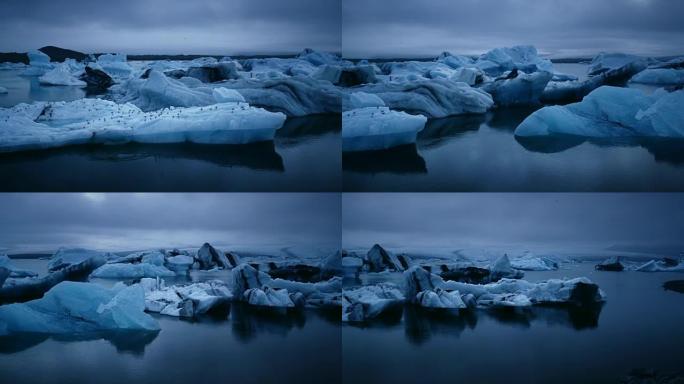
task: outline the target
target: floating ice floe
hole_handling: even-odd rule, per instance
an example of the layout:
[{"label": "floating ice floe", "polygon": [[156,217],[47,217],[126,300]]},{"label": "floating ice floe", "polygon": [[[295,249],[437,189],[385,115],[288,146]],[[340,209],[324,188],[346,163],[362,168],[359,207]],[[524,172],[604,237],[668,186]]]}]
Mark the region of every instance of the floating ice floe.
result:
[{"label": "floating ice floe", "polygon": [[497,281],[503,278],[518,279],[522,278],[525,274],[523,272],[514,268],[513,267],[507,254],[504,254],[492,263],[489,269],[491,274],[492,281]]},{"label": "floating ice floe", "polygon": [[367,252],[366,259],[368,266],[370,272],[379,272],[387,270],[394,271],[404,271],[410,267],[411,262],[407,255],[396,255],[392,252],[386,250],[378,244],[376,244]]},{"label": "floating ice floe", "polygon": [[109,75],[113,77],[124,79],[129,77],[133,71],[132,67],[128,64],[127,60],[127,56],[124,54],[103,54],[98,56],[96,64],[97,69],[101,69]]},{"label": "floating ice floe", "polygon": [[684,69],[654,68],[644,70],[632,77],[630,81],[633,83],[637,83],[659,85],[680,85],[684,84]]},{"label": "floating ice floe", "polygon": [[401,145],[416,143],[417,133],[424,128],[427,118],[421,115],[413,115],[403,112],[393,111],[384,106],[384,102],[376,95],[358,92],[350,95],[350,110],[343,113],[342,124],[343,151],[360,151],[385,149]]},{"label": "floating ice floe", "polygon": [[377,285],[367,286],[343,291],[342,296],[342,322],[361,322],[372,319],[391,309],[400,307],[404,302],[405,298],[397,286],[387,283],[382,283]]},{"label": "floating ice floe", "polygon": [[586,96],[582,102],[563,106],[553,106],[542,108],[526,118],[515,130],[515,136],[537,136],[568,135],[590,137],[684,137],[684,127],[680,124],[684,119],[684,89],[668,93],[662,89],[648,95],[637,89],[622,88],[605,86],[597,89]]},{"label": "floating ice floe", "polygon": [[29,64],[26,68],[22,74],[25,76],[41,76],[54,68],[54,64],[50,63],[50,57],[42,52],[37,50],[32,50],[27,53],[29,60]]},{"label": "floating ice floe", "polygon": [[94,270],[90,276],[98,278],[129,279],[133,279],[147,277],[166,277],[175,276],[174,272],[162,266],[145,263],[129,264],[131,263],[118,263],[116,264],[105,264]]},{"label": "floating ice floe", "polygon": [[8,92],[7,88],[3,87],[0,86],[0,94],[7,94]]},{"label": "floating ice floe", "polygon": [[540,98],[546,86],[552,78],[552,73],[544,71],[540,71],[528,74],[515,70],[503,79],[498,79],[492,82],[486,83],[481,88],[491,94],[495,104],[501,106],[535,105],[540,103]]},{"label": "floating ice floe", "polygon": [[[271,296],[272,298],[262,303],[270,303],[266,306],[272,307],[279,302],[285,307],[290,307],[289,302],[276,299],[286,293],[296,306],[309,306],[318,307],[339,306],[339,298],[342,287],[342,278],[334,277],[330,280],[313,283],[298,282],[281,279],[273,279],[266,273],[258,270],[247,264],[242,264],[232,270],[232,292],[236,299],[250,303],[249,299],[250,295],[254,303],[261,302],[262,298]],[[267,292],[266,288],[278,291]]]},{"label": "floating ice floe", "polygon": [[[15,278],[34,277],[38,275],[31,271],[21,269],[15,267],[8,256],[0,253],[0,268],[5,268],[8,272],[8,277]],[[0,284],[0,287],[2,287],[2,284]]]},{"label": "floating ice floe", "polygon": [[109,289],[96,284],[75,282],[62,282],[48,291],[43,298],[23,303],[4,305],[0,306],[0,335],[20,333],[68,334],[90,333],[100,331],[124,330],[133,331],[153,331],[160,330],[157,322],[145,312],[145,300],[143,288],[138,284],[127,287],[119,285]]},{"label": "floating ice floe", "polygon": [[471,87],[467,84],[445,79],[431,79],[429,80],[419,80],[407,83],[380,83],[366,85],[354,88],[354,92],[362,92],[375,94],[382,100],[388,108],[423,115],[430,118],[437,118],[463,114],[484,114],[494,105],[491,95],[483,90]]},{"label": "floating ice floe", "polygon": [[635,268],[635,271],[644,272],[684,272],[684,263],[674,263],[661,260],[651,260]]},{"label": "floating ice floe", "polygon": [[552,65],[551,60],[539,58],[537,50],[534,46],[524,45],[522,46],[496,48],[480,56],[475,65],[490,75],[497,76],[514,69],[529,73],[540,71],[552,72]]},{"label": "floating ice floe", "polygon": [[543,103],[550,104],[557,104],[581,101],[587,95],[596,89],[602,86],[609,85],[620,86],[625,84],[632,77],[646,68],[649,62],[647,59],[637,56],[621,54],[600,54],[593,59],[588,79],[584,80],[566,81],[552,81],[548,83],[540,99]]},{"label": "floating ice floe", "polygon": [[47,72],[43,75],[39,77],[39,82],[44,85],[63,86],[87,86],[86,82],[78,79],[72,72],[72,68],[68,62],[64,62],[56,65],[55,68]]},{"label": "floating ice floe", "polygon": [[237,90],[249,104],[273,111],[280,111],[289,116],[304,116],[313,114],[336,113],[341,112],[341,91],[330,82],[317,80],[306,76],[294,76],[290,77],[264,80],[242,79],[220,83],[216,86],[224,87]]},{"label": "floating ice floe", "polygon": [[186,255],[177,255],[175,256],[171,256],[166,258],[166,267],[171,270],[177,273],[185,273],[189,271],[193,265],[195,259]]},{"label": "floating ice floe", "polygon": [[621,257],[615,256],[607,259],[596,265],[595,269],[603,271],[624,271],[625,267],[621,260]]},{"label": "floating ice floe", "polygon": [[284,114],[271,112],[242,103],[221,103],[206,107],[172,108],[146,113],[131,104],[120,104],[100,99],[81,99],[70,102],[38,102],[31,104],[20,104],[11,108],[0,108],[0,151],[15,151],[56,147],[77,144],[112,144],[132,142],[149,143],[167,143],[190,142],[205,144],[240,144],[272,140],[276,130],[282,126],[286,118]]},{"label": "floating ice floe", "polygon": [[598,286],[586,278],[562,279],[552,279],[537,283],[532,283],[524,280],[504,278],[497,282],[481,285],[450,281],[445,281],[437,275],[431,273],[420,267],[416,266],[404,272],[405,284],[405,296],[408,302],[419,303],[418,294],[425,291],[434,291],[438,288],[450,292],[458,291],[461,296],[463,302],[479,308],[517,306],[527,306],[541,304],[575,304],[580,305],[601,302],[605,300],[605,296]]},{"label": "floating ice floe", "polygon": [[538,256],[531,254],[524,257],[518,258],[511,260],[511,266],[516,269],[522,270],[533,271],[546,271],[557,270],[559,266],[558,262],[548,257]]},{"label": "floating ice floe", "polygon": [[213,280],[185,285],[166,286],[162,279],[142,278],[140,284],[144,287],[145,307],[147,311],[169,316],[190,318],[217,311],[224,311],[233,297],[227,284],[219,280]]}]

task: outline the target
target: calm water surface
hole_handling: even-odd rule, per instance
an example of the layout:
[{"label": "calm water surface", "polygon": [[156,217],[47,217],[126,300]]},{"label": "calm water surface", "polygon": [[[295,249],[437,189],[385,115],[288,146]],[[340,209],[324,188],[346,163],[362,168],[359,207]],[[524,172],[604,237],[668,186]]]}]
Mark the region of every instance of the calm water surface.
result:
[{"label": "calm water surface", "polygon": [[[274,141],[245,145],[200,145],[196,144],[96,146],[75,146],[46,150],[12,153],[0,153],[0,191],[176,191],[339,191],[341,187],[341,117],[337,115],[315,115],[306,117],[289,119],[277,133]],[[21,77],[18,70],[0,70],[0,85],[8,88],[9,93],[0,97],[0,107],[9,107],[22,102],[41,101],[69,101],[91,96],[78,87],[41,86],[36,77]]]},{"label": "calm water surface", "polygon": [[[150,333],[102,333],[90,335],[49,337],[24,335],[0,338],[0,371],[3,383],[147,383],[154,382],[177,383],[199,382],[266,383],[298,382],[305,383],[341,383],[341,351],[340,312],[308,310],[292,312],[266,312],[238,304],[232,304],[228,314],[199,321],[187,321],[165,316],[153,315],[158,321],[162,331]],[[13,260],[14,266],[42,273],[46,272],[46,260]],[[227,279],[228,271],[210,272],[194,271],[189,280]],[[114,284],[116,280],[97,279],[93,281],[106,285]]]},{"label": "calm water surface", "polygon": [[[515,129],[535,108],[498,109],[485,115],[462,116],[430,120],[423,131],[419,133],[417,144],[384,151],[343,154],[343,182],[345,191],[623,191],[684,191],[684,140],[639,139],[586,140],[581,138],[519,139],[512,135]],[[586,64],[556,64],[556,71],[578,75],[586,73]],[[641,87],[647,92],[653,92],[653,87]]]},{"label": "calm water surface", "polygon": [[598,272],[593,269],[593,263],[585,263],[554,272],[526,272],[526,280],[537,281],[550,278],[586,276],[596,282],[607,295],[607,302],[602,306],[581,309],[543,308],[517,312],[475,311],[459,316],[441,316],[407,307],[401,313],[365,327],[342,325],[344,383],[369,382],[413,383],[417,382],[452,383],[616,383],[634,368],[649,368],[677,372],[681,367],[681,357],[684,352],[684,335],[680,326],[684,323],[684,295],[662,289],[663,281],[683,278],[681,273]]}]

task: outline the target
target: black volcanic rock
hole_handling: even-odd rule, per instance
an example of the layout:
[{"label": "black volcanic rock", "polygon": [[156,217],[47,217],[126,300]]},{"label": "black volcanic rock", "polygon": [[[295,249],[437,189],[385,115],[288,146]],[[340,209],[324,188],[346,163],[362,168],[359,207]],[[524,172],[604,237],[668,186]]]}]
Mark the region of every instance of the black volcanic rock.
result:
[{"label": "black volcanic rock", "polygon": [[9,52],[0,52],[0,63],[5,62],[18,63],[29,64],[29,62],[28,55],[25,53]]},{"label": "black volcanic rock", "polygon": [[78,61],[83,61],[89,56],[84,53],[72,50],[57,47],[53,46],[44,46],[38,50],[44,53],[50,57],[50,61],[55,62],[62,62],[69,58],[74,59]]},{"label": "black volcanic rock", "polygon": [[108,74],[101,70],[91,68],[88,66],[85,67],[85,72],[79,79],[87,83],[88,88],[91,88],[101,90],[105,90],[115,83],[113,80]]},{"label": "black volcanic rock", "polygon": [[612,257],[608,259],[595,266],[595,270],[608,271],[624,271],[624,266],[621,262],[621,257]]}]

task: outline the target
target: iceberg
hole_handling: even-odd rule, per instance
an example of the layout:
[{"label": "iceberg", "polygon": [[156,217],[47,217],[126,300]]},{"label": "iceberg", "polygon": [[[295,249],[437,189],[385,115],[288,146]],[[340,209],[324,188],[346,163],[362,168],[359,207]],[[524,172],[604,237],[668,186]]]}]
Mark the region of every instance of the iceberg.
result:
[{"label": "iceberg", "polygon": [[[17,278],[32,277],[36,277],[38,274],[31,271],[20,269],[15,267],[12,263],[10,258],[6,255],[0,253],[0,268],[3,268],[7,270],[7,276],[5,277]],[[2,287],[2,284],[0,284],[0,287]]]},{"label": "iceberg", "polygon": [[262,80],[242,79],[220,83],[221,87],[237,90],[250,105],[261,107],[271,111],[278,111],[284,113],[288,116],[304,116],[313,114],[336,113],[341,112],[341,91],[330,82],[303,76],[290,77]]},{"label": "iceberg", "polygon": [[483,90],[471,87],[467,84],[446,79],[431,79],[429,80],[419,80],[408,83],[384,83],[370,84],[354,88],[354,92],[362,92],[375,94],[382,100],[388,108],[423,115],[429,118],[437,118],[463,114],[482,114],[487,112],[494,104],[492,96]]},{"label": "iceberg", "polygon": [[197,254],[197,258],[200,264],[200,269],[210,269],[216,266],[224,268],[230,268],[235,267],[229,261],[225,254],[221,251],[216,249],[208,243],[204,243],[202,247],[198,250]]},{"label": "iceberg", "polygon": [[192,257],[185,255],[177,255],[175,256],[171,256],[166,259],[166,267],[171,270],[177,273],[183,273],[188,272],[191,267],[193,266],[194,260]]},{"label": "iceberg", "polygon": [[551,259],[546,257],[541,257],[530,256],[511,260],[511,266],[516,269],[520,270],[533,271],[547,271],[556,270],[560,267],[557,262]]},{"label": "iceberg", "polygon": [[544,304],[564,304],[581,305],[605,302],[605,295],[596,284],[585,278],[563,279],[552,279],[536,283],[532,283],[524,280],[503,278],[497,282],[482,285],[443,280],[440,276],[433,274],[418,266],[414,266],[404,272],[405,286],[405,296],[409,302],[416,303],[418,299],[418,294],[424,291],[435,291],[439,289],[451,292],[458,291],[464,303],[471,303],[478,308],[499,307],[521,307]]},{"label": "iceberg", "polygon": [[7,88],[3,87],[0,86],[0,94],[7,94],[8,92]]},{"label": "iceberg", "polygon": [[84,69],[84,73],[79,77],[79,80],[83,81],[88,89],[102,91],[107,89],[114,84],[114,79],[105,72],[99,69],[93,68],[87,65]]},{"label": "iceberg", "polygon": [[284,114],[271,112],[242,103],[223,103],[205,107],[170,108],[152,112],[143,112],[131,103],[120,104],[100,99],[82,99],[70,102],[38,102],[31,104],[20,104],[11,108],[0,108],[0,151],[16,151],[47,148],[79,144],[109,144],[133,142],[146,143],[169,143],[190,142],[202,144],[241,144],[272,140],[276,130],[282,126],[286,118]]},{"label": "iceberg", "polygon": [[328,278],[336,276],[343,276],[342,252],[336,251],[337,252],[331,253],[322,260],[320,264],[320,269],[322,277]]},{"label": "iceberg", "polygon": [[507,71],[517,69],[524,72],[529,73],[540,71],[552,72],[552,65],[551,60],[539,58],[537,50],[534,46],[523,45],[521,46],[498,48],[489,51],[479,57],[475,64],[479,68],[491,76],[497,76],[502,74]]},{"label": "iceberg", "polygon": [[684,272],[684,264],[680,263],[673,265],[661,260],[659,261],[651,260],[635,268],[635,271],[644,272]]},{"label": "iceberg", "polygon": [[631,72],[636,71],[635,73],[645,69],[649,63],[649,59],[639,56],[620,53],[601,53],[593,58],[593,59],[588,70],[588,76],[594,76],[602,74],[612,70],[621,69],[625,69],[630,67],[634,68],[629,71]]},{"label": "iceberg", "polygon": [[101,266],[93,271],[90,276],[97,278],[124,279],[136,279],[146,277],[164,277],[175,276],[174,272],[162,266],[145,263],[132,264],[124,263],[118,263],[114,264],[106,264]]},{"label": "iceberg", "polygon": [[681,107],[684,102],[684,89],[668,93],[662,89],[648,95],[637,89],[603,86],[592,92],[581,102],[564,106],[553,106],[542,108],[526,118],[515,130],[515,135],[524,137],[537,136],[566,135],[592,137],[684,137],[684,128],[680,125],[684,118],[684,111]]},{"label": "iceberg", "polygon": [[611,257],[603,261],[595,266],[595,270],[608,271],[623,271],[625,268],[623,262],[622,264],[621,259],[618,255],[617,257]]},{"label": "iceberg", "polygon": [[62,271],[66,271],[75,276],[79,275],[84,277],[88,275],[95,269],[106,263],[107,254],[102,252],[95,251],[78,248],[60,248],[50,259],[47,266],[49,272]]},{"label": "iceberg", "polygon": [[98,67],[112,77],[119,78],[129,78],[134,69],[127,63],[127,56],[124,54],[103,54],[97,57],[96,67]]},{"label": "iceberg", "polygon": [[75,334],[115,330],[156,331],[160,329],[155,320],[144,312],[145,304],[143,288],[138,284],[127,287],[117,285],[112,290],[93,283],[62,282],[48,291],[43,298],[27,302],[0,306],[0,335],[8,335],[18,333]]},{"label": "iceberg", "polygon": [[367,253],[366,259],[368,263],[370,272],[381,272],[386,270],[397,271],[403,271],[409,268],[407,259],[401,258],[403,259],[398,258],[395,254],[386,250],[378,244],[375,244]]},{"label": "iceberg", "polygon": [[277,307],[279,308],[294,307],[295,305],[286,289],[275,289],[265,286],[262,288],[254,288],[246,290],[244,293],[245,300],[251,305],[262,307]]},{"label": "iceberg", "polygon": [[210,313],[225,312],[232,296],[227,284],[219,280],[213,280],[185,285],[179,285],[167,287],[162,279],[142,278],[140,284],[144,287],[145,297],[145,310],[170,316],[191,318]]},{"label": "iceberg", "polygon": [[386,283],[382,283],[377,285],[366,286],[354,289],[344,290],[342,294],[342,322],[363,322],[377,317],[387,312],[401,307],[404,301],[404,297],[398,287],[392,284]]},{"label": "iceberg", "polygon": [[494,262],[490,267],[490,270],[492,281],[496,281],[504,278],[519,279],[523,277],[524,273],[520,271],[513,268],[509,258],[506,253],[496,260]]},{"label": "iceberg", "polygon": [[651,69],[647,69],[640,72],[631,78],[630,82],[637,83],[659,85],[680,85],[684,84],[684,69],[653,68]]},{"label": "iceberg", "polygon": [[535,105],[540,103],[540,99],[547,85],[553,76],[551,72],[540,71],[529,74],[514,70],[511,75],[506,77],[505,79],[497,80],[482,85],[482,89],[491,94],[495,104],[498,106],[508,106]]},{"label": "iceberg", "polygon": [[71,71],[70,67],[68,63],[64,62],[55,66],[55,68],[47,72],[43,75],[39,77],[39,82],[44,85],[63,86],[87,86],[86,82],[80,80],[73,75]]},{"label": "iceberg", "polygon": [[419,115],[413,115],[403,112],[393,111],[384,106],[384,102],[376,95],[360,92],[350,94],[350,106],[355,109],[344,112],[342,118],[342,125],[343,151],[361,151],[386,149],[397,146],[415,143],[418,134],[424,127],[427,121],[426,117]]},{"label": "iceberg", "polygon": [[463,301],[459,292],[457,291],[447,291],[438,287],[433,290],[427,290],[419,292],[416,296],[416,303],[420,306],[427,308],[454,309],[460,309],[468,307]]},{"label": "iceberg", "polygon": [[54,64],[50,63],[50,57],[42,52],[38,50],[32,50],[27,53],[29,60],[29,64],[22,74],[25,76],[41,76],[54,68]]}]

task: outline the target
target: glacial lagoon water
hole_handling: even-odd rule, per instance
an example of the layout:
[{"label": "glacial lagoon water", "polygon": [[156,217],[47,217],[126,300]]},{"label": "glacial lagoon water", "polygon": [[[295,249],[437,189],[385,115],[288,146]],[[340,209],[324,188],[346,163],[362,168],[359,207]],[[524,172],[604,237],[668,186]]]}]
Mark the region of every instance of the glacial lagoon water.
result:
[{"label": "glacial lagoon water", "polygon": [[[340,312],[309,310],[294,312],[263,312],[243,305],[233,304],[226,316],[203,318],[199,321],[188,321],[154,314],[162,329],[157,333],[110,333],[72,337],[21,336],[0,338],[0,375],[2,383],[150,383],[154,382],[175,383],[209,382],[264,383],[298,382],[303,383],[341,383],[341,353]],[[41,273],[45,272],[47,260],[12,260],[15,266]],[[193,272],[190,280],[227,279],[227,272]],[[115,280],[96,279],[96,283],[113,284]]]},{"label": "glacial lagoon water", "polygon": [[392,316],[361,327],[342,325],[344,383],[371,382],[410,383],[422,382],[439,383],[559,383],[617,383],[633,369],[644,368],[669,372],[681,370],[681,357],[684,353],[684,295],[662,289],[665,281],[683,278],[681,273],[603,272],[594,270],[594,262],[566,266],[558,271],[524,273],[527,280],[538,281],[550,278],[586,276],[598,284],[608,297],[602,306],[571,310],[551,307],[520,311],[473,311],[457,316],[441,315],[408,307]]},{"label": "glacial lagoon water", "polygon": [[[681,191],[684,187],[684,140],[645,139],[587,140],[581,138],[519,139],[512,132],[536,108],[507,108],[492,111],[485,115],[460,116],[430,120],[423,131],[419,133],[417,143],[384,151],[342,154],[344,191],[410,191],[414,192],[485,191]],[[554,64],[557,71],[581,76],[586,73],[587,64]],[[652,92],[655,87],[637,86],[646,92]]]},{"label": "glacial lagoon water", "polygon": [[[141,191],[265,191],[339,191],[341,187],[341,119],[340,115],[314,115],[305,117],[288,119],[283,127],[278,130],[274,141],[244,145],[159,144],[155,145],[75,146],[46,150],[0,154],[0,191]],[[69,101],[92,96],[77,87],[41,86],[36,77],[20,77],[21,70],[0,70],[0,85],[8,88],[9,94],[0,95],[0,107],[9,107],[23,102],[40,101]]]}]

